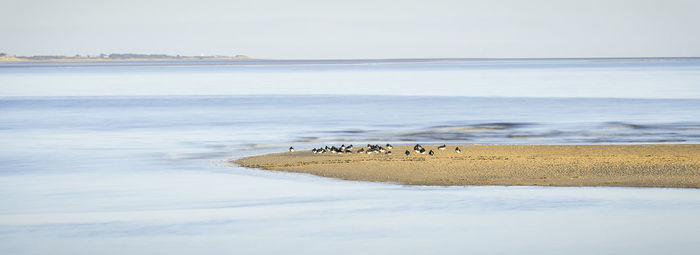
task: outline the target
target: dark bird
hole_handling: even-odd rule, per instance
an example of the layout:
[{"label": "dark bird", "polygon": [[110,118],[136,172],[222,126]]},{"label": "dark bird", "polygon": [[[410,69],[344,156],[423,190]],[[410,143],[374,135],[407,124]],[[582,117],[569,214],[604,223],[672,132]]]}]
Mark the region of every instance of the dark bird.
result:
[{"label": "dark bird", "polygon": [[456,147],[455,152],[457,153],[461,153],[461,149],[460,151],[459,147]]},{"label": "dark bird", "polygon": [[420,148],[420,153],[423,154],[425,154],[425,150],[426,152],[425,148],[420,147],[422,148]]},{"label": "dark bird", "polygon": [[430,150],[428,154],[431,156],[435,155],[434,154],[434,151],[432,150]]},{"label": "dark bird", "polygon": [[391,149],[394,147],[392,145],[388,144],[386,144],[387,149]]},{"label": "dark bird", "polygon": [[292,147],[290,147],[289,150],[289,152],[294,152],[294,148]]},{"label": "dark bird", "polygon": [[393,153],[390,151],[386,151],[386,153],[384,154],[390,155]]},{"label": "dark bird", "polygon": [[406,156],[410,155],[410,154],[409,150],[406,150],[405,153]]},{"label": "dark bird", "polygon": [[440,146],[437,148],[440,150],[445,150],[446,149],[446,145],[444,144]]},{"label": "dark bird", "polygon": [[358,150],[357,153],[363,153],[365,151],[364,148],[362,148]]}]

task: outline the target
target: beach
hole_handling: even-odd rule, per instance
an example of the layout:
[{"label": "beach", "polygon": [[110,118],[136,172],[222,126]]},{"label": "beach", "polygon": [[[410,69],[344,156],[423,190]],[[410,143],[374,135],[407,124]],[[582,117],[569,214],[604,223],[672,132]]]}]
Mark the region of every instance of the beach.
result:
[{"label": "beach", "polygon": [[[233,162],[245,167],[310,174],[347,180],[398,183],[408,185],[433,185],[456,186],[479,185],[534,186],[603,186],[700,188],[700,144],[655,144],[653,145],[450,145],[444,150],[437,150],[438,145],[422,145],[426,150],[425,154],[413,152],[413,145],[394,146],[390,155],[382,153],[348,153],[338,154],[332,153],[316,154],[308,150],[294,152],[276,153],[242,158]],[[435,151],[434,157],[427,154],[429,150]],[[460,147],[461,153],[455,153],[455,147]],[[407,156],[403,153],[407,150],[411,153]]]}]

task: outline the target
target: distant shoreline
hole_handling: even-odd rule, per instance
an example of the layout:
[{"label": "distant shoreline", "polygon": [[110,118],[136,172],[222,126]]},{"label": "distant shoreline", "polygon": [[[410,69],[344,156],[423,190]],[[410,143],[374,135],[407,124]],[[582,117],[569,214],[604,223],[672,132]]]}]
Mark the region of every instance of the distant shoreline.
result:
[{"label": "distant shoreline", "polygon": [[[79,57],[57,56],[0,56],[0,62],[19,62],[42,63],[60,62],[69,63],[94,62],[135,62],[158,61],[198,61],[255,60],[276,61],[285,62],[306,61],[327,63],[342,62],[420,62],[445,61],[512,61],[535,60],[573,60],[606,61],[662,61],[695,60],[700,59],[700,57],[609,57],[587,58],[366,58],[348,59],[344,58],[330,59],[259,59],[243,55],[229,56],[177,56],[144,54],[134,54],[140,57],[109,57],[101,56]],[[149,57],[151,56],[166,56],[164,57]]]},{"label": "distant shoreline", "polygon": [[0,56],[0,62],[36,62],[40,63],[49,62],[65,62],[69,63],[76,62],[130,62],[153,61],[205,61],[210,60],[214,61],[221,60],[253,60],[253,58],[244,55],[228,56],[173,56],[165,55],[143,54],[116,54],[104,55],[98,56],[77,56],[73,57],[61,56],[33,56],[29,57],[23,56]]},{"label": "distant shoreline", "polygon": [[[652,145],[449,145],[446,150],[438,150],[436,145],[424,146],[426,150],[434,150],[435,156],[413,152],[413,146],[394,146],[392,155],[380,154],[353,153],[335,154],[329,153],[315,154],[308,150],[247,157],[232,162],[244,167],[291,172],[315,174],[319,176],[359,181],[386,182],[414,185],[464,186],[471,185],[540,186],[600,186],[700,188],[700,144],[656,144]],[[454,147],[459,147],[462,152],[457,154]],[[407,150],[411,153],[407,156],[403,153]]]}]

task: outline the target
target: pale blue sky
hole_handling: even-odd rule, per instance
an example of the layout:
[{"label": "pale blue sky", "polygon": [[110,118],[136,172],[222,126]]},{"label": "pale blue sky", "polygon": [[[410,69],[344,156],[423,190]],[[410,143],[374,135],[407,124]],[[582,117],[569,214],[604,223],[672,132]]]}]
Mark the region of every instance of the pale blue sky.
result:
[{"label": "pale blue sky", "polygon": [[279,0],[245,1],[205,0],[195,1],[137,0],[101,1],[79,0],[51,1],[23,0],[0,0],[3,12],[0,16],[0,52],[21,55],[64,55],[126,52],[145,53],[228,55],[243,54],[261,58],[399,58],[430,57],[603,57],[670,56],[700,56],[700,0],[622,1],[618,0],[590,1],[543,0],[527,1],[459,1],[441,0],[419,1],[283,1]]}]

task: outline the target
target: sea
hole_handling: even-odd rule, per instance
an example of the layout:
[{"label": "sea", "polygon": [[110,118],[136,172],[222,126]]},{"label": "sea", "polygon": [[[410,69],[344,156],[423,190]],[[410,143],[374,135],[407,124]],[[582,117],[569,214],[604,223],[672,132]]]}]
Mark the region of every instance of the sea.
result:
[{"label": "sea", "polygon": [[623,59],[431,59],[179,61],[40,63],[36,62],[0,63],[0,254],[689,254],[700,250],[700,190],[669,188],[488,186],[445,187],[347,181],[302,174],[243,168],[230,162],[241,157],[286,151],[291,145],[299,151],[327,145],[417,144],[700,144],[700,58],[627,58]]}]

